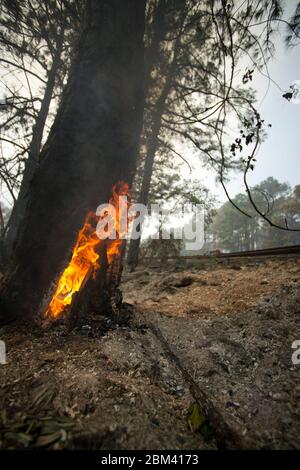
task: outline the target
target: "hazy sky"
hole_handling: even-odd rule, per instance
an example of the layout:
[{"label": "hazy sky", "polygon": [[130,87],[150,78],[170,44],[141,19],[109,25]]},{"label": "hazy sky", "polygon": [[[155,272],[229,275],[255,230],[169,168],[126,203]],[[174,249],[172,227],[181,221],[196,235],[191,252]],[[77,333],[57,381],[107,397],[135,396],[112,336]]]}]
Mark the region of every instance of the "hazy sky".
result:
[{"label": "hazy sky", "polygon": [[[267,95],[259,107],[259,111],[266,123],[271,123],[273,128],[268,128],[268,138],[261,146],[257,155],[257,162],[255,170],[249,174],[249,184],[254,185],[271,175],[282,182],[288,182],[293,186],[300,183],[300,104],[293,104],[282,97],[283,92],[289,91],[289,86],[295,81],[300,79],[300,45],[296,47],[287,49],[284,43],[284,39],[286,32],[286,28],[284,24],[280,29],[280,34],[276,39],[276,57],[268,63],[269,72],[271,77],[280,87],[282,91],[272,82]],[[202,169],[199,163],[193,157],[192,161],[194,169],[193,178],[198,177],[215,193],[220,202],[226,202],[226,196],[220,184],[214,183],[215,175]],[[258,105],[267,91],[268,80],[255,71],[253,77],[253,88],[257,90]],[[231,180],[227,185],[231,196],[244,191],[242,176],[235,173],[231,175]],[[286,17],[289,18],[295,9],[298,0],[287,0],[286,5]]]}]

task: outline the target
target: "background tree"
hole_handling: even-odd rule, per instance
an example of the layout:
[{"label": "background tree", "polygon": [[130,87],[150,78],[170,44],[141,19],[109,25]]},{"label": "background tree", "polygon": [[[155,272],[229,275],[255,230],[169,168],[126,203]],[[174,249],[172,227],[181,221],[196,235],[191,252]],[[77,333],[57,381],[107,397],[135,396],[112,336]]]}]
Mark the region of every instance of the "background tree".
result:
[{"label": "background tree", "polygon": [[18,231],[24,217],[31,181],[39,162],[39,155],[43,140],[51,122],[51,104],[53,99],[58,102],[69,68],[72,45],[80,23],[80,8],[82,3],[78,0],[65,2],[58,0],[31,0],[13,1],[2,1],[1,12],[1,23],[0,46],[2,54],[1,64],[4,78],[2,82],[5,95],[1,109],[3,118],[2,131],[0,135],[2,146],[0,177],[4,186],[1,191],[8,192],[13,206],[11,215],[2,234],[3,249],[7,260],[11,255]]},{"label": "background tree", "polygon": [[[274,53],[272,38],[276,30],[276,26],[282,19],[283,10],[281,2],[253,1],[245,2],[237,6],[226,1],[208,0],[203,2],[186,1],[180,8],[183,13],[181,27],[177,27],[173,33],[174,39],[165,49],[161,47],[162,55],[167,49],[166,60],[168,67],[161,67],[160,63],[154,65],[155,76],[163,77],[153,89],[149,88],[147,103],[151,103],[151,96],[158,97],[156,105],[148,108],[160,119],[149,119],[147,123],[151,137],[146,147],[143,171],[143,182],[137,202],[143,203],[147,202],[154,159],[159,150],[158,141],[163,142],[165,147],[173,152],[173,157],[180,156],[174,147],[174,138],[180,139],[186,148],[196,150],[204,165],[216,171],[219,179],[229,199],[233,203],[226,188],[226,177],[228,170],[234,168],[242,171],[248,198],[257,212],[247,179],[248,172],[254,169],[255,159],[260,143],[264,138],[266,126],[263,119],[255,108],[255,94],[248,85],[252,83],[254,73],[263,74],[270,80],[267,63]],[[137,263],[139,240],[131,240],[127,261],[133,266]],[[296,14],[287,26],[293,34],[293,38],[298,37],[296,24],[299,19]],[[249,66],[243,74],[239,71],[240,63],[246,56],[249,60]],[[274,225],[268,215],[260,213],[265,220]],[[164,24],[172,27],[175,23],[168,23],[167,13]],[[276,227],[286,231],[286,225]],[[236,209],[243,211],[242,207],[236,205]],[[247,217],[251,218],[251,213],[244,213]],[[167,53],[172,49],[172,55]]]},{"label": "background tree", "polygon": [[[221,206],[209,229],[210,235],[212,242],[209,246],[212,249],[222,249],[228,251],[240,251],[260,249],[286,245],[299,244],[299,232],[295,231],[283,231],[270,226],[266,221],[262,220],[257,212],[252,207],[246,194],[241,193],[236,196],[233,201],[246,212],[253,214],[251,219],[235,209],[229,201]],[[293,227],[300,229],[300,207],[298,189],[297,185],[293,192],[287,183],[281,183],[272,177],[270,177],[252,188],[252,193],[256,204],[263,213],[267,213],[278,224],[288,224]]]},{"label": "background tree", "polygon": [[[157,57],[153,60],[148,60],[147,72],[149,77],[146,83],[146,91],[147,95],[144,119],[144,134],[141,144],[144,148],[145,155],[143,161],[143,167],[139,194],[137,200],[140,204],[147,205],[149,197],[150,186],[155,156],[159,145],[159,135],[167,99],[172,88],[174,76],[176,69],[177,57],[180,46],[180,39],[183,23],[187,13],[186,4],[185,0],[177,0],[169,2],[160,1],[154,11],[154,18],[153,22],[154,28],[152,41],[149,47],[150,58],[153,50],[156,49]],[[128,263],[133,268],[137,263],[141,237],[130,241],[128,253]],[[141,232],[143,223],[140,219],[137,229]]]},{"label": "background tree", "polygon": [[[169,240],[164,239],[160,236],[158,240],[147,237],[142,242],[140,257],[142,259],[146,256],[153,258],[165,259],[169,256],[176,256],[180,254],[184,248],[181,240],[175,239],[173,235],[174,224],[179,223],[178,215],[186,205],[200,205],[204,209],[205,217],[205,224],[208,226],[215,212],[215,199],[207,188],[197,180],[185,179],[181,177],[178,171],[178,162],[171,158],[170,154],[162,146],[161,153],[157,154],[154,162],[147,204],[148,213],[151,213],[151,204],[158,204],[164,214],[162,217],[164,221],[171,229],[171,235]],[[159,229],[153,221],[146,218],[145,224],[148,232],[154,232]],[[180,164],[185,166],[185,163]]]}]

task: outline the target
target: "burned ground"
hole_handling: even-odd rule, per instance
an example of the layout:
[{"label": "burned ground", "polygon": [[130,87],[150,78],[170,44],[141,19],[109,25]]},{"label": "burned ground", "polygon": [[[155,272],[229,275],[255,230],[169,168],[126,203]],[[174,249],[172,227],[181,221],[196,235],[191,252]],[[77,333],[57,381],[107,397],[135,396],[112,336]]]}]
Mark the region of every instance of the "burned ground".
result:
[{"label": "burned ground", "polygon": [[[125,273],[122,288],[125,300],[134,306],[129,322],[117,324],[106,319],[107,328],[78,328],[70,332],[62,325],[43,331],[30,325],[9,325],[1,329],[0,337],[7,345],[7,364],[0,366],[1,448],[37,447],[41,448],[150,449],[195,449],[227,447],[258,448],[300,448],[299,398],[300,394],[299,365],[291,364],[292,342],[300,337],[299,319],[300,307],[300,260],[296,258],[285,259],[235,260],[227,263],[214,261],[194,262],[180,268],[153,266],[147,269],[142,267],[135,273]],[[187,423],[188,408],[197,401],[201,418],[206,416],[211,432],[196,431],[197,423]]]},{"label": "burned ground", "polygon": [[252,306],[256,305],[258,301],[273,293],[283,285],[295,283],[300,279],[300,266],[299,261],[292,259],[257,258],[218,259],[189,261],[180,267],[176,264],[171,263],[162,269],[157,262],[151,269],[141,268],[136,273],[126,273],[123,279],[124,300],[146,309],[156,310],[163,314],[173,316],[203,318],[210,318],[210,316],[241,312]]}]

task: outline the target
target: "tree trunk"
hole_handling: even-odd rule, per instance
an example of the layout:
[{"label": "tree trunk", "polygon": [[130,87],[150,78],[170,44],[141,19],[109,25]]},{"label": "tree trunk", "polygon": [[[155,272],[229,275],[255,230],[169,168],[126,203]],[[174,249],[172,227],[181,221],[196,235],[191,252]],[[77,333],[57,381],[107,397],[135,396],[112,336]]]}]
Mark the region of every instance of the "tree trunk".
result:
[{"label": "tree trunk", "polygon": [[122,179],[130,184],[135,168],[141,129],[144,97],[143,82],[143,44],[145,0],[88,0],[86,8],[86,22],[70,72],[69,79],[58,113],[40,157],[40,164],[32,181],[29,201],[22,229],[19,233],[12,265],[0,289],[2,313],[6,322],[19,316],[36,315],[45,294],[51,283],[62,270],[88,212],[95,211],[97,206],[108,201],[113,184]]},{"label": "tree trunk", "polygon": [[[146,206],[148,202],[151,180],[155,156],[157,150],[162,118],[165,111],[166,102],[173,85],[173,80],[176,68],[178,54],[180,46],[180,35],[179,33],[175,42],[173,58],[168,70],[163,88],[155,105],[152,117],[152,127],[151,132],[146,144],[146,157],[140,194],[137,202]],[[137,239],[131,239],[130,241],[127,259],[128,264],[133,271],[138,263],[139,250],[141,241],[141,237],[143,222],[143,217],[140,217],[139,222],[135,229],[141,234]],[[184,18],[184,9],[183,7],[180,18],[180,27],[181,29]]]},{"label": "tree trunk", "polygon": [[151,80],[151,75],[157,62],[159,55],[161,42],[165,39],[166,31],[166,20],[167,4],[167,0],[159,0],[154,11],[153,16],[153,33],[151,43],[147,49],[145,53],[145,89],[146,93],[149,92]]},{"label": "tree trunk", "polygon": [[0,268],[3,264],[4,260],[4,252],[3,239],[3,235],[5,228],[4,218],[2,210],[1,201],[0,204]]},{"label": "tree trunk", "polygon": [[33,129],[32,139],[29,148],[22,181],[17,200],[14,205],[9,221],[9,225],[4,242],[4,247],[5,259],[7,260],[11,257],[18,231],[23,221],[29,196],[31,182],[34,174],[39,163],[39,158],[44,130],[46,121],[48,115],[58,69],[60,63],[63,44],[63,35],[62,33],[56,53],[53,59],[52,65],[49,71],[48,77],[40,109],[35,122]]}]

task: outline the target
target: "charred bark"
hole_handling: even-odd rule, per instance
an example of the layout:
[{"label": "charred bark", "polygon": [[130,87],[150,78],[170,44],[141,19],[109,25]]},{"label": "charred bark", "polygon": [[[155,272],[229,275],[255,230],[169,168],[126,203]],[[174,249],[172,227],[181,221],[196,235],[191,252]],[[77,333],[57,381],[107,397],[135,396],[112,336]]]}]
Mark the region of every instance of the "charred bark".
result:
[{"label": "charred bark", "polygon": [[70,309],[68,313],[71,328],[78,325],[79,321],[86,317],[86,312],[89,312],[93,315],[97,315],[105,310],[105,312],[110,313],[108,311],[111,307],[110,299],[107,281],[107,275],[108,263],[106,255],[106,245],[104,242],[99,249],[99,253],[101,257],[102,269],[98,270],[95,276],[93,276],[91,271],[87,273],[86,277],[80,290],[75,295]]},{"label": "charred bark", "polygon": [[99,320],[104,315],[112,320],[118,320],[121,312],[123,317],[122,300],[122,294],[119,288],[123,265],[123,257],[125,249],[125,242],[121,250],[121,256],[117,257],[110,265],[107,258],[107,246],[111,241],[107,240],[99,246],[99,253],[101,261],[101,268],[94,275],[92,269],[88,272],[80,290],[75,295],[71,307],[68,312],[68,322],[71,329],[81,324],[85,324],[87,322],[92,323]]},{"label": "charred bark", "polygon": [[69,79],[58,113],[40,157],[40,164],[33,177],[26,215],[18,237],[14,258],[0,290],[1,300],[1,315],[5,322],[20,317],[37,314],[42,299],[54,278],[61,272],[88,211],[94,211],[98,205],[108,201],[113,184],[120,180],[131,182],[135,168],[143,113],[143,44],[145,0],[102,0],[88,0],[86,10],[86,25],[79,42],[76,55],[70,71]]},{"label": "charred bark", "polygon": [[4,260],[4,251],[3,236],[5,228],[5,225],[3,213],[1,203],[0,201],[0,267],[3,266]]}]

